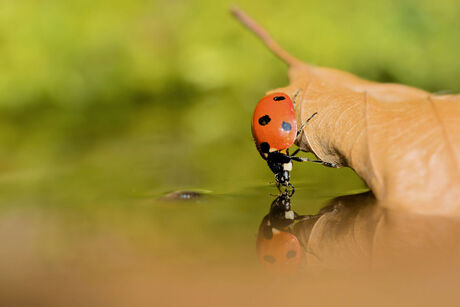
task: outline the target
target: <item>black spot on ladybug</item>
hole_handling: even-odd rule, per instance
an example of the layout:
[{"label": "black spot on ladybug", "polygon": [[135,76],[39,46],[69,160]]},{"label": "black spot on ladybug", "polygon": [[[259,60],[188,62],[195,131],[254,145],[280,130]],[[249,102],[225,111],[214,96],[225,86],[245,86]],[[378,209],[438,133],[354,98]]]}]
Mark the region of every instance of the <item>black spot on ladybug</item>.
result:
[{"label": "black spot on ladybug", "polygon": [[281,101],[287,99],[283,96],[276,96],[272,99],[275,101]]},{"label": "black spot on ladybug", "polygon": [[270,115],[265,115],[261,117],[260,117],[258,121],[260,125],[264,126],[268,124],[271,120],[272,119],[268,116]]},{"label": "black spot on ladybug", "polygon": [[294,250],[289,250],[286,254],[286,258],[288,259],[293,258],[296,256],[297,252]]},{"label": "black spot on ladybug", "polygon": [[271,264],[275,263],[276,261],[276,260],[273,256],[269,255],[265,255],[263,258],[265,261]]},{"label": "black spot on ladybug", "polygon": [[281,125],[283,130],[286,131],[290,131],[292,128],[290,123],[286,122],[283,121],[282,125]]},{"label": "black spot on ladybug", "polygon": [[270,145],[266,142],[262,142],[260,145],[260,150],[264,153],[269,153],[270,147]]}]

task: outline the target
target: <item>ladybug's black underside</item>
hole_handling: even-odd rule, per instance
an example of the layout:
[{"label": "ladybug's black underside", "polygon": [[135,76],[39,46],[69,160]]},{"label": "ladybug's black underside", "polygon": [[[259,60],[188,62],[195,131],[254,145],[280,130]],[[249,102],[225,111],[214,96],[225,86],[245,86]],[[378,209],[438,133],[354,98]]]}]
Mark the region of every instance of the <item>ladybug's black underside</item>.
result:
[{"label": "ladybug's black underside", "polygon": [[268,166],[275,175],[275,180],[278,187],[281,191],[280,187],[283,186],[288,187],[288,186],[292,188],[292,193],[294,192],[294,188],[290,182],[290,171],[292,168],[292,160],[296,158],[277,151],[273,152],[269,152],[266,158]]}]

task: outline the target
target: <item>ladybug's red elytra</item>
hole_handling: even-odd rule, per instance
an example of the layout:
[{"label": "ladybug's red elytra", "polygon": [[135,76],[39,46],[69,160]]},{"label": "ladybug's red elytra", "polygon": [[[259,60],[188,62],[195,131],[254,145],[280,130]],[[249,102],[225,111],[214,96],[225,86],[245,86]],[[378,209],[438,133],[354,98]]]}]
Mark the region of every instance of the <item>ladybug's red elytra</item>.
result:
[{"label": "ladybug's red elytra", "polygon": [[281,191],[281,186],[291,187],[291,197],[295,190],[293,186],[290,182],[290,172],[292,169],[292,161],[304,162],[307,161],[321,163],[327,166],[335,166],[322,161],[305,158],[295,157],[299,150],[298,148],[292,155],[289,155],[289,147],[291,147],[307,122],[317,114],[316,112],[308,118],[299,130],[297,128],[297,121],[293,102],[289,96],[284,93],[278,92],[267,95],[260,100],[257,105],[254,112],[252,122],[252,134],[258,150],[264,160],[266,160],[269,167],[274,174],[277,186]]},{"label": "ladybug's red elytra", "polygon": [[296,138],[297,126],[296,116],[293,103],[288,95],[281,93],[273,93],[262,98],[258,103],[254,111],[252,122],[252,133],[258,149],[262,157],[266,159],[269,153],[286,149],[292,146]]}]

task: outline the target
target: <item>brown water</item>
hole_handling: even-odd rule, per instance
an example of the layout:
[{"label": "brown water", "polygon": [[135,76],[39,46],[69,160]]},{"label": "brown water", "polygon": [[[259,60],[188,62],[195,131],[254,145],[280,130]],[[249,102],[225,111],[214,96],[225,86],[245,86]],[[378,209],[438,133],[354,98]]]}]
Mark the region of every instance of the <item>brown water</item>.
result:
[{"label": "brown water", "polygon": [[[456,284],[458,237],[457,222],[435,217],[422,217],[383,210],[369,195],[347,196],[367,192],[365,185],[350,169],[333,169],[306,163],[295,165],[291,178],[297,190],[291,200],[292,209],[299,215],[312,216],[298,221],[289,229],[302,243],[303,261],[294,274],[275,273],[260,264],[256,252],[257,231],[279,191],[269,182],[274,178],[254,147],[248,126],[237,125],[232,129],[215,132],[211,129],[191,129],[197,122],[176,126],[171,113],[157,109],[139,112],[128,127],[96,139],[94,122],[68,143],[65,126],[48,123],[47,129],[31,130],[21,136],[21,146],[8,148],[9,154],[4,156],[0,190],[0,300],[4,306],[83,306],[182,305],[276,305],[306,301],[336,305],[343,297],[363,302],[402,300],[423,303],[431,302],[418,294],[426,289],[436,292],[436,299],[452,300],[456,292],[450,288]],[[52,121],[60,121],[59,117],[53,116]]]},{"label": "brown water", "polygon": [[[154,145],[157,141],[135,135],[96,146],[72,160],[62,158],[49,162],[48,167],[23,171],[14,170],[4,177],[0,211],[0,297],[3,306],[97,306],[258,305],[271,306],[303,302],[318,305],[341,305],[345,299],[355,305],[417,304],[422,305],[455,301],[458,246],[458,222],[440,218],[415,216],[387,211],[377,204],[370,193],[354,195],[367,190],[350,169],[333,170],[315,165],[296,165],[293,182],[298,190],[291,199],[292,209],[299,215],[312,215],[298,221],[291,230],[302,244],[303,262],[294,273],[273,272],[260,264],[256,252],[256,242],[259,226],[277,195],[277,189],[268,183],[272,176],[249,141],[240,157],[234,151],[218,148],[208,155],[198,148],[194,163],[187,159],[196,153],[189,152],[183,157],[175,145],[170,143],[167,151]],[[249,164],[242,163],[246,156],[254,156]]]}]

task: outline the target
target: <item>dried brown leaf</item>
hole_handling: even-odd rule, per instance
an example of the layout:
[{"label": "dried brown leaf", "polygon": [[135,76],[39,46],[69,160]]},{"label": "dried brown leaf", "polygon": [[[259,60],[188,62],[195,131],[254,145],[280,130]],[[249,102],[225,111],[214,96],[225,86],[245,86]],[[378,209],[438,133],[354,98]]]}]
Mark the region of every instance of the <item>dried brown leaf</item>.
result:
[{"label": "dried brown leaf", "polygon": [[347,166],[352,168],[368,185],[381,203],[390,208],[401,209],[424,214],[451,215],[460,216],[460,95],[449,95],[437,96],[422,90],[403,85],[372,82],[339,70],[313,66],[302,62],[283,50],[263,29],[240,10],[234,8],[231,13],[264,41],[267,47],[289,65],[289,86],[276,89],[269,92],[280,91],[292,96],[300,90],[296,103],[297,120],[302,123],[314,113],[318,112],[317,116],[304,128],[304,132],[297,141],[298,146],[313,153],[322,160],[336,164],[340,167]]}]

